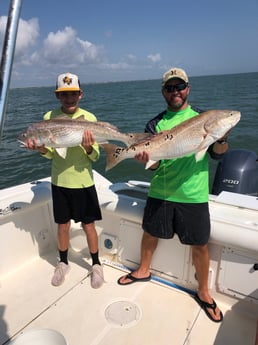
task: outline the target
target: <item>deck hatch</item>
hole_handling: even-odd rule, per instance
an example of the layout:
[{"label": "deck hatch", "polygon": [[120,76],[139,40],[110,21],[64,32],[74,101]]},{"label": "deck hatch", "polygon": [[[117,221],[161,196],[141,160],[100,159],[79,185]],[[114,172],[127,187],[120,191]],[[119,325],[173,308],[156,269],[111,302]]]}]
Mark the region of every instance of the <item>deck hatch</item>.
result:
[{"label": "deck hatch", "polygon": [[108,322],[115,327],[131,327],[133,326],[141,320],[142,314],[141,309],[133,302],[125,300],[119,300],[121,301],[116,301],[107,306],[105,310],[105,317]]}]

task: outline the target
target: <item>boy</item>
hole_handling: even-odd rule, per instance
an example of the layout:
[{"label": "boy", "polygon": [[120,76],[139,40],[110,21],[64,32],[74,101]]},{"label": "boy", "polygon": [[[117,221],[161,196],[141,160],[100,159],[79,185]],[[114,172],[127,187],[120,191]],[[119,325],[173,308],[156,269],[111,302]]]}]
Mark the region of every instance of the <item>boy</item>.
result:
[{"label": "boy", "polygon": [[[70,268],[68,261],[69,233],[72,218],[76,222],[81,222],[87,241],[92,260],[91,285],[94,289],[101,287],[104,281],[103,270],[98,255],[98,238],[94,221],[102,219],[101,212],[93,179],[92,166],[92,162],[97,161],[100,155],[98,144],[94,140],[93,134],[89,131],[85,129],[81,144],[76,147],[67,148],[67,154],[65,158],[60,157],[54,148],[42,146],[38,147],[36,141],[27,141],[27,148],[37,150],[45,157],[52,160],[51,176],[53,208],[55,221],[58,225],[58,245],[60,260],[55,269],[51,282],[55,286],[59,286],[65,281],[65,275],[69,272]],[[82,115],[87,121],[97,121],[96,117],[91,113],[78,107],[83,95],[78,76],[70,73],[63,73],[58,76],[55,93],[56,97],[61,102],[61,107],[57,109],[47,112],[44,116],[44,120],[52,119],[59,115],[63,114],[74,120]]]}]

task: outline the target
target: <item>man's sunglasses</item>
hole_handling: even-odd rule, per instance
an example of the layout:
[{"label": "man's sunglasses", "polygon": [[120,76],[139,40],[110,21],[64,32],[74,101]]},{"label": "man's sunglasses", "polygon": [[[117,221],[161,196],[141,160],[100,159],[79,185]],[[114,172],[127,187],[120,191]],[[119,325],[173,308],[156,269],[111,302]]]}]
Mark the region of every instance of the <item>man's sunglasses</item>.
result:
[{"label": "man's sunglasses", "polygon": [[181,84],[172,85],[168,85],[164,86],[164,90],[165,89],[167,93],[170,93],[176,90],[177,91],[182,91],[186,89],[188,85],[188,83],[179,83]]}]

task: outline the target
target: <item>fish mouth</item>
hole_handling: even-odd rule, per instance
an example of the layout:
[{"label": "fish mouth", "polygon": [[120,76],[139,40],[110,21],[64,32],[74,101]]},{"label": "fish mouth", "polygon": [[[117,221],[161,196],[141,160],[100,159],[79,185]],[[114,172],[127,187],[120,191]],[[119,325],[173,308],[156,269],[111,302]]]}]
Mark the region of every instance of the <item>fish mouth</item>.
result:
[{"label": "fish mouth", "polygon": [[26,143],[19,139],[16,140],[21,144],[18,146],[23,147],[27,146],[24,144]]}]

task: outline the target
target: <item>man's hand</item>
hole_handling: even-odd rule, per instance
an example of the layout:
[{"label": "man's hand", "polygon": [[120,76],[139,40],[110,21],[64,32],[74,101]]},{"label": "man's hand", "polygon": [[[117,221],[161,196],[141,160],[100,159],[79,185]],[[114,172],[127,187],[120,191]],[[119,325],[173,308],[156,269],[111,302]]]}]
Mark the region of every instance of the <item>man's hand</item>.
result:
[{"label": "man's hand", "polygon": [[[134,158],[139,162],[145,164],[149,161],[150,157],[149,159],[149,153],[145,151],[141,152],[137,154],[136,154]],[[158,167],[160,163],[160,161],[157,162],[153,164],[153,165],[148,168],[151,170],[156,170]]]},{"label": "man's hand", "polygon": [[137,153],[134,158],[139,162],[145,164],[149,161],[149,156],[148,152],[144,151],[143,152]]}]

